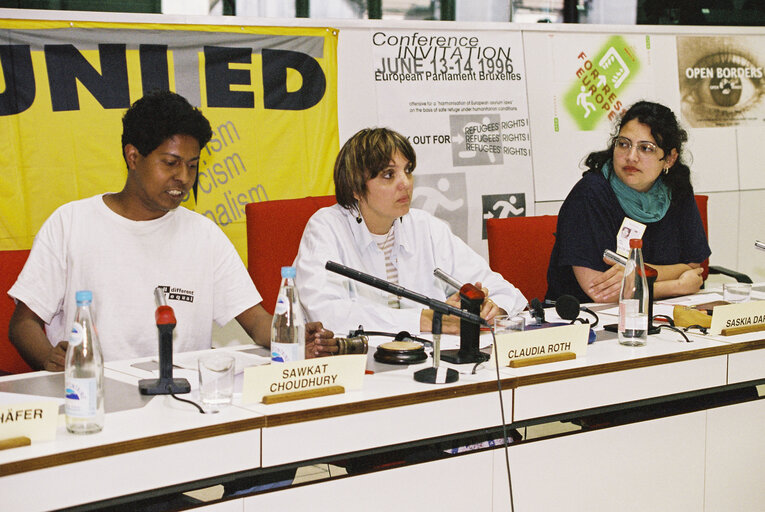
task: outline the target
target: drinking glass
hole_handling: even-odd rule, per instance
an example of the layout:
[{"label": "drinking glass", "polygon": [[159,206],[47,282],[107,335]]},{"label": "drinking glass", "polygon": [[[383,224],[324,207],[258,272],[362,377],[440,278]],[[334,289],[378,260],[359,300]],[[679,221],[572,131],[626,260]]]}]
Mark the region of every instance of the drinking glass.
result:
[{"label": "drinking glass", "polygon": [[218,413],[222,408],[231,404],[233,399],[235,358],[227,354],[221,354],[212,352],[199,357],[198,361],[199,383],[199,391],[202,408],[208,413]]}]

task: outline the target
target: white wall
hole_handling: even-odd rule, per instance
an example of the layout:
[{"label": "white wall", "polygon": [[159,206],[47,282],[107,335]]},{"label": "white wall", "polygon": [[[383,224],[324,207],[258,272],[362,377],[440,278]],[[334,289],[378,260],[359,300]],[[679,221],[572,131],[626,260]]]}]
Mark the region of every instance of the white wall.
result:
[{"label": "white wall", "polygon": [[[410,118],[391,119],[389,113],[398,109],[405,94],[373,79],[375,68],[380,66],[381,49],[370,42],[373,34],[380,31],[432,35],[475,35],[492,46],[511,46],[515,67],[523,73],[522,81],[525,92],[521,97],[510,91],[519,81],[463,82],[451,87],[427,81],[404,92],[421,98],[440,97],[470,98],[488,94],[484,88],[494,83],[496,97],[512,101],[528,116],[531,154],[529,158],[511,157],[501,166],[451,166],[450,147],[417,147],[423,157],[418,164],[418,174],[426,181],[429,174],[464,174],[464,199],[468,202],[465,239],[479,252],[486,254],[485,242],[481,238],[481,196],[497,191],[503,193],[525,191],[527,214],[555,214],[563,198],[581,174],[580,162],[588,152],[604,147],[611,127],[607,122],[590,131],[578,131],[563,113],[560,98],[572,81],[577,51],[596,52],[611,36],[620,35],[635,51],[641,63],[639,76],[622,97],[627,103],[643,98],[664,102],[679,113],[683,113],[682,76],[678,62],[678,37],[698,36],[721,39],[723,46],[746,42],[746,56],[756,67],[765,65],[765,38],[761,28],[585,25],[548,25],[501,23],[293,19],[199,16],[124,15],[0,9],[0,17],[50,18],[63,19],[74,17],[103,21],[310,26],[330,26],[340,29],[339,44],[338,111],[341,143],[357,129],[384,121],[403,132],[412,126]],[[765,254],[753,250],[754,239],[764,239],[765,183],[760,147],[765,139],[765,116],[762,105],[764,93],[758,83],[752,99],[757,105],[748,121],[731,126],[689,127],[693,177],[697,193],[709,193],[711,263],[735,268],[765,282]],[[435,133],[448,133],[449,115],[434,113],[428,121]],[[514,117],[506,112],[498,114],[502,120]],[[555,117],[559,122],[558,133],[552,128]]]}]

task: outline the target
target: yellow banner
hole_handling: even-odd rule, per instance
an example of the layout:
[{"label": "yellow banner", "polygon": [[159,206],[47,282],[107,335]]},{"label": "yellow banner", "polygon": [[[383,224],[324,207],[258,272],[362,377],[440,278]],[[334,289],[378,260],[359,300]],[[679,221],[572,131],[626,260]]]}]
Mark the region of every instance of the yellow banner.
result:
[{"label": "yellow banner", "polygon": [[198,197],[189,197],[183,204],[220,224],[246,262],[245,203],[333,193],[332,166],[338,149],[336,64],[337,30],[328,28],[218,26],[0,20],[0,131],[0,250],[29,248],[38,229],[55,208],[67,202],[101,193],[121,191],[127,174],[121,148],[122,116],[131,103],[153,89],[173,89],[202,110],[213,128],[213,138],[202,151],[199,169]]}]

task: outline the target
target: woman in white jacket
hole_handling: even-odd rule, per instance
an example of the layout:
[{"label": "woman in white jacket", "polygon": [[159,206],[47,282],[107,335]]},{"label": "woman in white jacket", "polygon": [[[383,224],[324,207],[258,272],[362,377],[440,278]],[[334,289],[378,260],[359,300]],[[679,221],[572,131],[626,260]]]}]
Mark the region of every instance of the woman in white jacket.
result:
[{"label": "woman in white jacket", "polygon": [[[421,305],[335,274],[325,269],[326,261],[333,261],[396,284],[415,292],[459,306],[458,295],[447,296],[447,286],[433,275],[434,268],[440,268],[463,283],[474,283],[487,294],[480,315],[490,321],[498,314],[517,314],[528,304],[519,291],[490,268],[485,260],[451,232],[447,224],[424,211],[410,208],[416,157],[409,141],[397,132],[384,128],[362,129],[346,142],[336,159],[334,175],[337,203],[314,214],[306,226],[296,260],[297,273],[296,282],[302,304],[310,320],[321,318],[326,327],[340,334],[362,326],[367,330],[399,331],[405,330],[412,334],[431,331],[432,311]],[[442,328],[444,333],[459,334],[459,318],[444,315]]]}]

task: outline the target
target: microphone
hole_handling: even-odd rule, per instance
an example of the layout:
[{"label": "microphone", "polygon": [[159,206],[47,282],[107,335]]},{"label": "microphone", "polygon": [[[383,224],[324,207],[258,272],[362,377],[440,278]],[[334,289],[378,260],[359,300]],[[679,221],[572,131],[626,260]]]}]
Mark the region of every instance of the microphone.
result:
[{"label": "microphone", "polygon": [[433,272],[435,277],[436,277],[448,284],[457,290],[459,290],[462,288],[462,284],[453,277],[448,274],[439,268],[435,268]]},{"label": "microphone", "polygon": [[758,240],[756,240],[754,245],[756,249],[764,250],[765,252],[765,242]]},{"label": "microphone", "polygon": [[476,324],[489,326],[487,322],[479,315],[462,310],[437,299],[430,298],[422,294],[417,293],[400,286],[337,263],[332,261],[327,261],[325,268],[330,271],[398,296],[404,297],[416,302],[427,306],[437,312],[444,314],[456,316]]},{"label": "microphone", "polygon": [[[441,360],[457,364],[480,362],[487,360],[489,356],[480,351],[480,326],[461,318],[460,323],[460,348],[456,350],[446,350],[441,353]],[[461,309],[480,316],[481,307],[485,298],[484,292],[471,283],[462,284],[454,278],[439,268],[434,268],[434,275],[459,291]]]},{"label": "microphone", "polygon": [[544,308],[539,299],[534,298],[529,302],[530,314],[535,320],[537,324],[541,325],[546,322]]},{"label": "microphone", "polygon": [[560,318],[568,320],[574,320],[578,317],[580,310],[580,301],[571,295],[561,295],[555,303],[555,308],[558,315]]},{"label": "microphone", "polygon": [[183,378],[173,379],[173,331],[176,325],[176,320],[173,310],[167,304],[163,287],[159,286],[154,289],[155,302],[157,306],[155,313],[155,319],[158,331],[159,354],[159,379],[140,379],[139,384],[140,393],[146,395],[181,394],[190,392],[190,385],[187,379]]},{"label": "microphone", "polygon": [[579,319],[579,314],[581,310],[592,315],[595,319],[594,323],[592,323],[591,327],[597,326],[599,319],[598,315],[587,307],[581,306],[579,300],[575,297],[571,295],[562,295],[554,302],[556,311],[559,317],[566,320],[571,320],[574,324],[578,319],[584,323],[590,323]]}]

